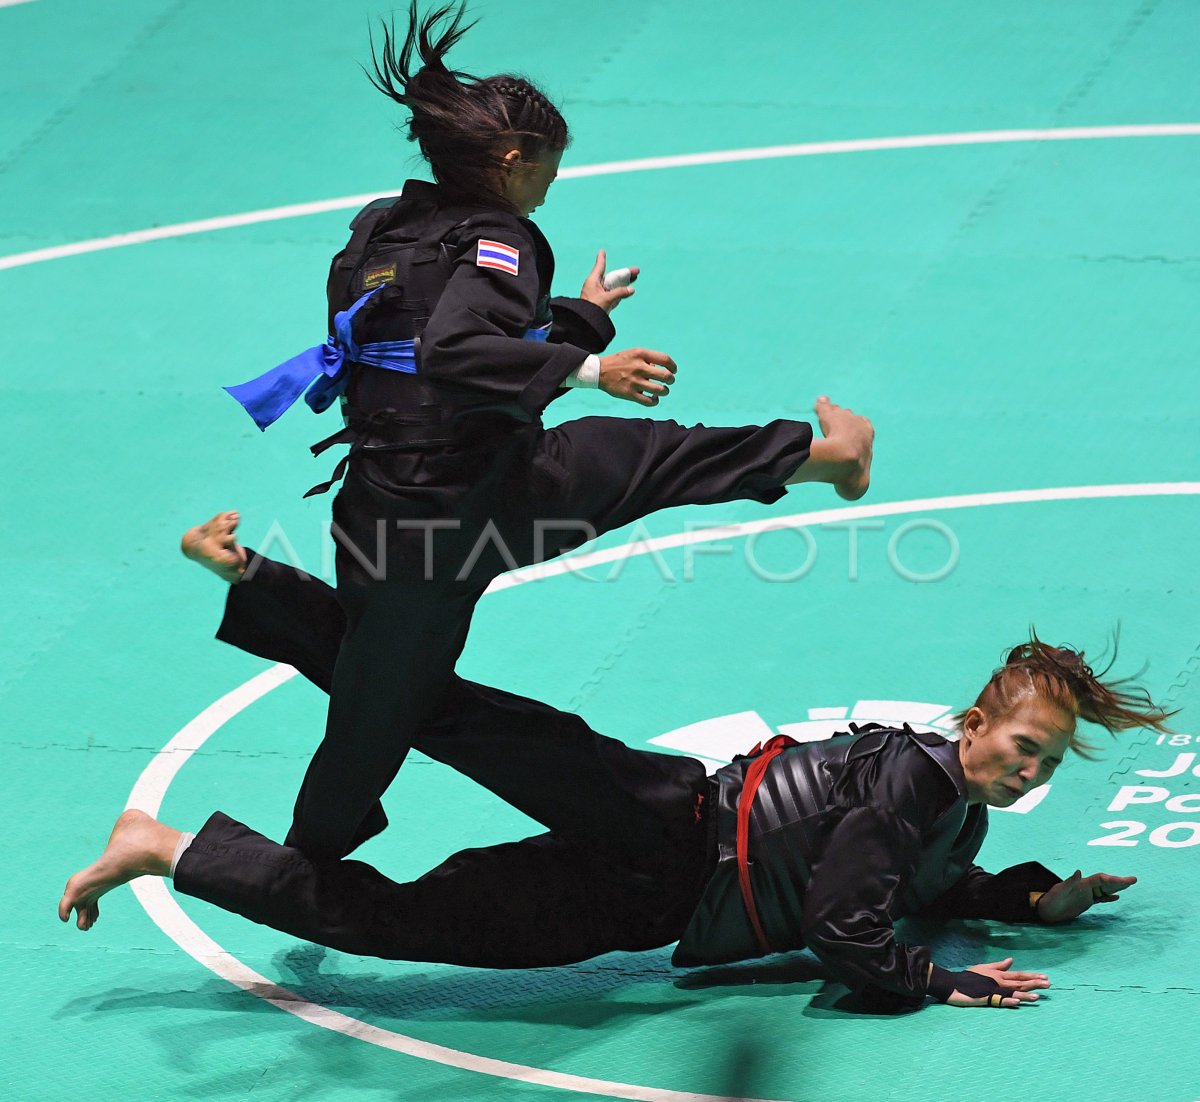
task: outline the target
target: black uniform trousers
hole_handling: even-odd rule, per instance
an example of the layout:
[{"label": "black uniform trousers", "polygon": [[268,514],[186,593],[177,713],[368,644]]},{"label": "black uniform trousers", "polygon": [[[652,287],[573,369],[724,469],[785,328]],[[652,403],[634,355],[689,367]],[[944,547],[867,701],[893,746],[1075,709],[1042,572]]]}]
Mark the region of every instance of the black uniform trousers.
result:
[{"label": "black uniform trousers", "polygon": [[[281,846],[218,812],[210,818],[178,863],[174,882],[180,891],[307,940],[356,954],[487,967],[527,967],[570,963],[615,949],[638,950],[669,944],[681,935],[711,872],[716,843],[709,831],[709,783],[702,765],[692,758],[635,750],[593,731],[576,715],[452,676],[432,719],[418,729],[414,743],[422,752],[459,770],[545,826],[551,832],[523,841],[460,852],[412,883],[396,883],[359,860],[310,857],[294,846]],[[262,558],[254,576],[231,588],[218,637],[264,657],[289,662],[320,688],[330,687],[344,622],[333,589],[290,568]]]},{"label": "black uniform trousers", "polygon": [[394,778],[415,739],[450,686],[476,603],[491,581],[504,571],[554,557],[597,535],[668,507],[749,499],[769,504],[784,494],[783,482],[807,459],[813,431],[807,423],[778,420],[763,427],[686,428],[674,422],[632,418],[589,417],[546,430],[535,424],[513,430],[511,419],[481,417],[479,434],[451,447],[425,448],[389,444],[386,436],[364,438],[352,453],[349,473],[334,505],[339,602],[345,615],[345,632],[334,664],[326,732],[303,781],[287,841],[313,856],[342,857],[387,825],[379,799]]}]

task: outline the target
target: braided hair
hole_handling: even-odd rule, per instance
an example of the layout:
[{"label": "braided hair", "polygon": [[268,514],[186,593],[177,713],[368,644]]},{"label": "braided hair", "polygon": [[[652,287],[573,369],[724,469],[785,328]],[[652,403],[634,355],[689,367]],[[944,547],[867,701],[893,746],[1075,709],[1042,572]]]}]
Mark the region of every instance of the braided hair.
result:
[{"label": "braided hair", "polygon": [[[1067,647],[1055,647],[1042,642],[1032,630],[1031,639],[1009,650],[1003,666],[995,670],[973,705],[991,719],[1006,715],[1025,699],[1036,696],[1075,716],[1102,727],[1111,733],[1144,727],[1163,732],[1170,731],[1165,722],[1175,713],[1156,706],[1145,689],[1137,684],[1135,678],[1105,679],[1116,659],[1117,641],[1114,636],[1111,658],[1097,674],[1086,662],[1084,652]],[[1086,758],[1094,757],[1098,748],[1075,735],[1070,741],[1070,749]],[[955,716],[956,725],[961,729],[968,709]]]},{"label": "braided hair", "polygon": [[383,46],[377,52],[373,35],[371,42],[373,71],[363,69],[371,83],[380,91],[409,110],[408,140],[416,141],[438,184],[455,199],[511,207],[501,192],[505,172],[515,165],[503,158],[514,147],[520,152],[520,163],[528,163],[549,152],[562,152],[570,140],[565,120],[551,101],[532,82],[509,73],[483,78],[446,67],[444,57],[475,23],[465,23],[466,0],[446,4],[419,18],[416,0],[410,0],[407,31],[401,44],[393,25],[382,24]]}]

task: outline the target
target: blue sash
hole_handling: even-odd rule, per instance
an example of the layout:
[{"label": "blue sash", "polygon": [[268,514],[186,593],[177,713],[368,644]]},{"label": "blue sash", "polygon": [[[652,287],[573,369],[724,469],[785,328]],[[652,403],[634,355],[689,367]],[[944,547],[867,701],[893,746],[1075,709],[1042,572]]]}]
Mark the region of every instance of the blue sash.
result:
[{"label": "blue sash", "polygon": [[[344,391],[348,383],[347,361],[406,374],[416,374],[415,341],[409,340],[356,344],[352,332],[352,317],[381,287],[365,294],[346,310],[336,314],[334,320],[335,333],[322,344],[311,348],[247,382],[223,389],[239,402],[263,432],[304,394],[305,401],[315,413],[325,412]],[[525,332],[524,339],[544,342],[548,339],[551,323]]]}]

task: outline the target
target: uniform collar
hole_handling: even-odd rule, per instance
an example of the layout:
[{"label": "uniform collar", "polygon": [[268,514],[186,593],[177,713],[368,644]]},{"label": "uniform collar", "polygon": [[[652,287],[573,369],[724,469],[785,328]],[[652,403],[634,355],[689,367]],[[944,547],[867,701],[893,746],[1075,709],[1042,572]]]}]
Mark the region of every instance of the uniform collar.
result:
[{"label": "uniform collar", "polygon": [[[515,213],[499,204],[491,205],[475,201],[459,199],[448,193],[439,184],[419,179],[409,179],[404,184],[400,198],[404,202],[416,205],[435,207],[444,213],[457,213],[465,217],[476,214],[493,212],[502,215],[519,218]],[[520,218],[520,221],[528,223],[528,219]]]},{"label": "uniform collar", "polygon": [[968,799],[968,794],[965,776],[959,756],[957,742],[952,742],[939,735],[929,732],[916,732],[906,723],[902,729],[939,765],[954,784],[963,800]]}]

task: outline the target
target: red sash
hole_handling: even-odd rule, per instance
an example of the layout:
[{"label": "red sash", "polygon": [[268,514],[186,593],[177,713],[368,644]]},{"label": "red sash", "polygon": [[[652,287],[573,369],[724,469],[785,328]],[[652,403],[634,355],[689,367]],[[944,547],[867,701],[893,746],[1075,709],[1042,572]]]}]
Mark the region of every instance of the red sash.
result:
[{"label": "red sash", "polygon": [[746,771],[737,811],[736,851],[737,857],[739,885],[745,909],[761,952],[766,955],[774,950],[767,938],[760,921],[751,886],[749,870],[749,830],[750,814],[758,788],[772,761],[785,750],[800,744],[788,736],[778,735],[763,744],[756,745],[747,756],[755,758]]}]

